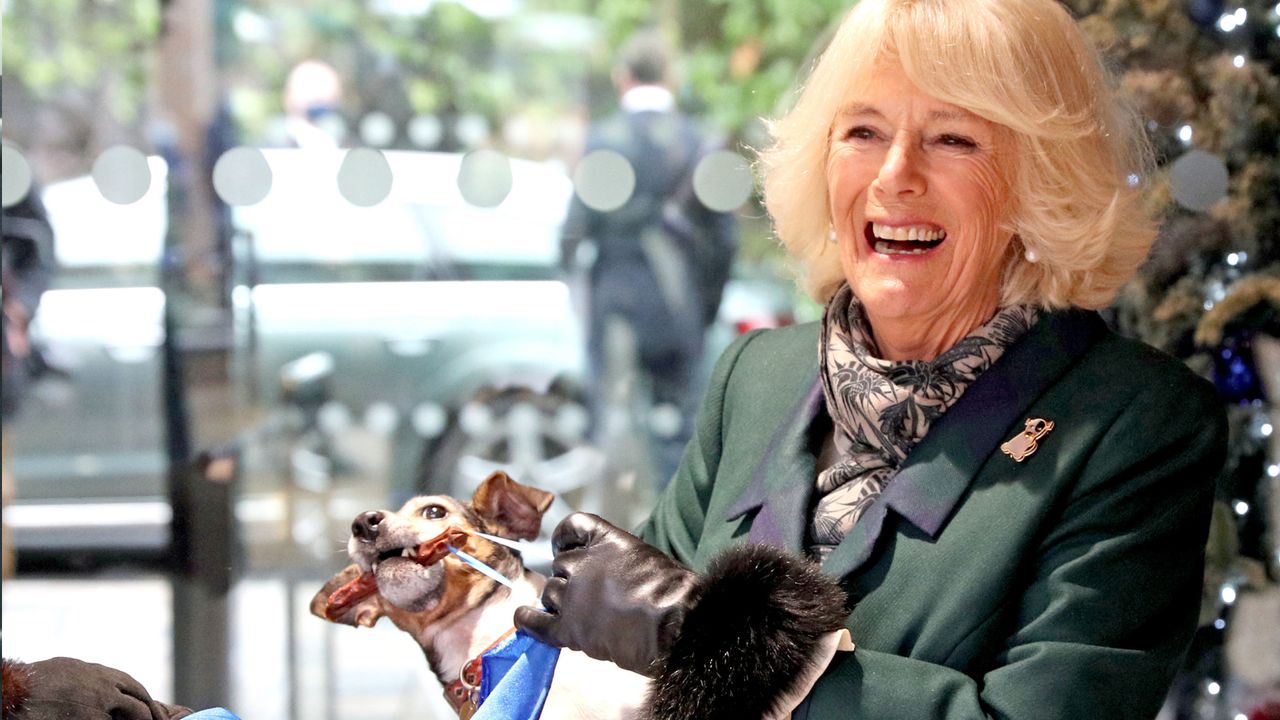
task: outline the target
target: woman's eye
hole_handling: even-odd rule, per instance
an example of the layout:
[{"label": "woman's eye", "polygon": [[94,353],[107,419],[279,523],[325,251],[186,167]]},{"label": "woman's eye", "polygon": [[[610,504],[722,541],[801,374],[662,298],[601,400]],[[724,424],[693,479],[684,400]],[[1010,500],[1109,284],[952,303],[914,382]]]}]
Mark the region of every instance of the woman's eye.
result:
[{"label": "woman's eye", "polygon": [[940,135],[938,139],[939,144],[950,147],[966,149],[976,148],[977,144],[969,138],[960,135],[948,134]]},{"label": "woman's eye", "polygon": [[442,506],[434,504],[424,507],[421,511],[422,516],[428,519],[439,519],[443,518],[448,514],[446,509]]},{"label": "woman's eye", "polygon": [[855,126],[848,131],[846,135],[846,139],[857,140],[870,140],[876,138],[876,131],[872,128],[865,126]]}]

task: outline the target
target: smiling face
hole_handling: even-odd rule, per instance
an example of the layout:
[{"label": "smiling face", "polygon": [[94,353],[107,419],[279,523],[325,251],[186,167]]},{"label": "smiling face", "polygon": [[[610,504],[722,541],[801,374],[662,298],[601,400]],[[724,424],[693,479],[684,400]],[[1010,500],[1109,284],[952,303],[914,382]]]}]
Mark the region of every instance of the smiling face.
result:
[{"label": "smiling face", "polygon": [[827,160],[828,197],[845,277],[864,306],[884,359],[932,359],[987,320],[997,309],[1004,258],[1013,234],[1006,228],[1009,195],[1005,169],[1008,161],[1008,131],[956,106],[935,99],[916,88],[898,66],[881,63],[844,103],[832,123]]}]

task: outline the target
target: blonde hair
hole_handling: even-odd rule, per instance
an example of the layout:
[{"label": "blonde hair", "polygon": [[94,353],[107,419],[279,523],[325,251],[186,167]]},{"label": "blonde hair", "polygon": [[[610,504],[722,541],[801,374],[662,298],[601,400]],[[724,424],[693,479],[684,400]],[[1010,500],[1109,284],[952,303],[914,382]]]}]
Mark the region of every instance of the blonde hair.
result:
[{"label": "blonde hair", "polygon": [[[1065,10],[1054,0],[860,0],[843,22],[813,70],[792,111],[768,125],[774,142],[760,156],[765,202],[781,242],[802,267],[805,288],[817,300],[824,303],[844,281],[838,250],[828,240],[830,217],[826,180],[829,127],[850,88],[872,76],[877,62],[894,61],[921,91],[1010,129],[1012,167],[1007,169],[1011,201],[1008,226],[1016,235],[1002,275],[1001,305],[1027,303],[1049,308],[1106,306],[1147,256],[1157,225],[1143,202],[1143,190],[1153,168],[1152,153],[1137,113],[1118,96],[1099,58]],[[1036,264],[1026,261],[1024,248],[1039,256]]]}]

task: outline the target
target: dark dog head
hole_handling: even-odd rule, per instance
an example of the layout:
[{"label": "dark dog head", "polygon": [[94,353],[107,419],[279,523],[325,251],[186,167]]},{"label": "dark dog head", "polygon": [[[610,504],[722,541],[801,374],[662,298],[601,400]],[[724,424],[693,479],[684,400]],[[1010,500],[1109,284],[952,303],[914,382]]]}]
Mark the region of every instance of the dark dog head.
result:
[{"label": "dark dog head", "polygon": [[512,578],[521,570],[520,558],[513,551],[468,533],[478,531],[513,539],[533,540],[538,534],[542,516],[552,502],[553,494],[517,483],[503,472],[494,473],[481,484],[468,504],[447,496],[420,496],[409,501],[397,511],[378,510],[361,513],[354,521],[347,551],[354,563],[330,579],[312,600],[311,610],[314,615],[339,623],[369,627],[385,614],[400,628],[420,637],[423,630],[454,613],[474,606],[493,589],[493,582],[448,553],[447,546],[458,548]]}]

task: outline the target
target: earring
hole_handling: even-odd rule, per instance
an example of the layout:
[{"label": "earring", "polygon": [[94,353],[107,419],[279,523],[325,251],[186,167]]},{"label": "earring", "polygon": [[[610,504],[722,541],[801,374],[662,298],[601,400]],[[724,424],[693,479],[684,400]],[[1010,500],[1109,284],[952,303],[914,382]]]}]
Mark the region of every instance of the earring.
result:
[{"label": "earring", "polygon": [[1027,262],[1033,264],[1038,262],[1039,258],[1038,254],[1034,250],[1030,248],[1024,248],[1024,256]]},{"label": "earring", "polygon": [[834,244],[838,244],[838,238],[837,233],[833,225],[829,227],[828,242]]}]

